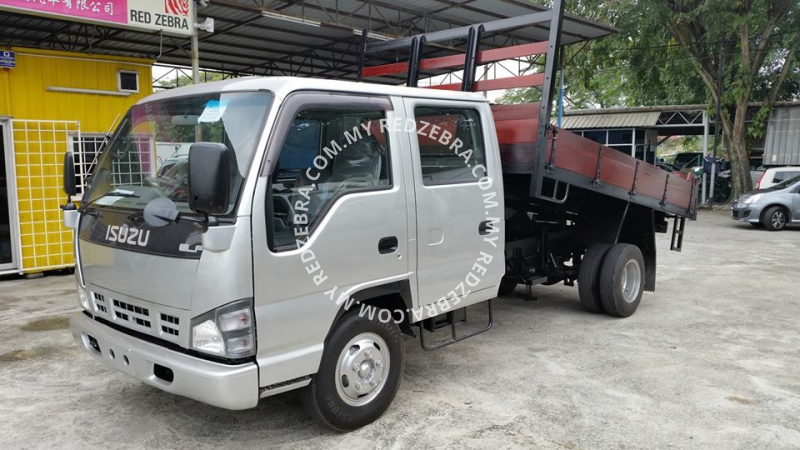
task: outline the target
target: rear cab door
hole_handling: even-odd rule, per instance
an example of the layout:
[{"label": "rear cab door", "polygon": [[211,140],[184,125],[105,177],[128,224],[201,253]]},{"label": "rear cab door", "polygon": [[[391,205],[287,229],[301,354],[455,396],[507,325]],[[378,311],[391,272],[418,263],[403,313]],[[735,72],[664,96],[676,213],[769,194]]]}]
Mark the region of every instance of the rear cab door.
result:
[{"label": "rear cab door", "polygon": [[[413,192],[416,208],[416,278],[417,292],[415,307],[424,310],[417,312],[417,317],[428,317],[495,297],[504,271],[503,191],[499,151],[491,113],[488,103],[417,98],[405,98],[405,134],[409,140],[413,178]],[[413,132],[408,125],[413,122],[416,128]]]}]

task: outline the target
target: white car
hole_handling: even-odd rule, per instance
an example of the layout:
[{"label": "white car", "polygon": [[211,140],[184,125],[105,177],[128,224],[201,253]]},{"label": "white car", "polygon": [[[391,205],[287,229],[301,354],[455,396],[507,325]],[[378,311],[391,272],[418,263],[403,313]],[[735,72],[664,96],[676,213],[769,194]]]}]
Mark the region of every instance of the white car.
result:
[{"label": "white car", "polygon": [[784,181],[795,177],[800,176],[800,167],[795,166],[793,167],[776,167],[767,169],[761,176],[756,183],[754,187],[756,190],[761,189],[766,189]]}]

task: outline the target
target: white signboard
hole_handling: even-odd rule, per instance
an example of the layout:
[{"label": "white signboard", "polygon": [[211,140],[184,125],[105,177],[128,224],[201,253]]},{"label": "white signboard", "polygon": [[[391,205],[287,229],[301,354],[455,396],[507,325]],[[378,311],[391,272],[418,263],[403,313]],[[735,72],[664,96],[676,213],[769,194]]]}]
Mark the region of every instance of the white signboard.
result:
[{"label": "white signboard", "polygon": [[0,0],[0,10],[3,10],[98,24],[106,26],[159,31],[172,35],[189,36],[193,34],[194,0]]}]

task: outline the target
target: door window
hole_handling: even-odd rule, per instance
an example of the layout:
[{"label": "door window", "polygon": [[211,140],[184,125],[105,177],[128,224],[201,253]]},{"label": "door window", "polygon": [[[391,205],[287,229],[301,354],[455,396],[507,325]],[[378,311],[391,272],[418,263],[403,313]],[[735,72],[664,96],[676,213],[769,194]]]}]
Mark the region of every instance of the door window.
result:
[{"label": "door window", "polygon": [[388,136],[380,125],[385,116],[383,111],[337,111],[312,109],[302,111],[296,115],[287,132],[272,178],[274,248],[281,250],[296,248],[298,239],[304,239],[319,222],[329,207],[339,198],[350,193],[390,188],[392,184],[390,166]]},{"label": "door window", "polygon": [[417,130],[416,135],[418,142],[421,163],[423,184],[427,186],[441,184],[475,182],[486,175],[484,144],[479,113],[474,109],[447,107],[415,107],[415,114]]}]

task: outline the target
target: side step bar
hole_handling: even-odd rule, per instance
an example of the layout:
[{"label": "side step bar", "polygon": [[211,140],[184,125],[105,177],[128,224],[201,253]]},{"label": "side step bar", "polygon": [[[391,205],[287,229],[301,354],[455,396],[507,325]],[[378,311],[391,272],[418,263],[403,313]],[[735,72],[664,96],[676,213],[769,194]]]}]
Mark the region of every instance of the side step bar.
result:
[{"label": "side step bar", "polygon": [[[488,312],[488,322],[485,327],[476,330],[464,335],[459,336],[457,330],[457,324],[460,322],[466,322],[466,308],[462,308],[458,310],[449,312],[435,317],[423,320],[420,324],[420,343],[422,348],[427,351],[432,351],[475,336],[490,330],[493,325],[493,314],[492,305],[493,299],[486,301]],[[451,330],[451,335],[449,339],[433,343],[429,343],[430,337],[426,338],[426,334],[430,335],[437,329],[445,327],[443,326],[450,326]],[[461,319],[462,315],[465,318]]]}]

